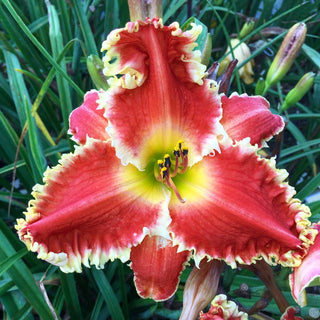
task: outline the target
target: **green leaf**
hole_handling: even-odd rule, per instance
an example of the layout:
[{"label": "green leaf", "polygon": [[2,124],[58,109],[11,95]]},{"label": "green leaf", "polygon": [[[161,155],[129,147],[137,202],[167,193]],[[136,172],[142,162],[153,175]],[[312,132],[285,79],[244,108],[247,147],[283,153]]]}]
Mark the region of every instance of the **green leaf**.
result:
[{"label": "green leaf", "polygon": [[309,181],[297,194],[296,197],[302,200],[303,200],[308,196],[310,195],[319,187],[320,183],[320,173],[319,173]]},{"label": "green leaf", "polygon": [[78,86],[61,67],[51,56],[44,47],[30,31],[16,11],[11,4],[9,0],[2,0],[2,2],[6,7],[19,26],[22,30],[38,49],[47,60],[56,68],[59,73],[61,73],[64,78],[66,78],[69,83],[82,98],[84,94],[83,92]]},{"label": "green leaf", "polygon": [[5,272],[17,261],[29,252],[28,251],[26,248],[23,248],[10,257],[6,259],[0,263],[0,277],[2,276],[4,272]]},{"label": "green leaf", "polygon": [[28,133],[29,142],[31,154],[33,159],[33,161],[37,170],[38,171],[34,172],[35,176],[35,181],[41,181],[42,179],[42,175],[45,170],[46,164],[45,158],[42,151],[41,145],[39,141],[38,134],[36,126],[34,117],[31,114],[31,106],[28,105],[26,100],[25,105],[25,107],[27,115]]},{"label": "green leaf", "polygon": [[104,274],[102,270],[97,270],[96,268],[92,268],[92,273],[98,287],[105,300],[112,318],[114,320],[123,320],[125,319],[121,309],[117,298],[108,280]]},{"label": "green leaf", "polygon": [[302,48],[305,53],[318,68],[319,70],[320,68],[320,53],[315,50],[309,46],[305,44],[303,44]]},{"label": "green leaf", "polygon": [[[34,279],[31,273],[25,264],[21,260],[17,260],[6,272],[18,288],[28,302],[32,305],[35,310],[39,315],[41,319],[45,319],[49,320],[54,318],[49,308],[46,303],[44,298],[40,290],[36,284]],[[3,261],[9,258],[15,254],[15,251],[11,244],[4,235],[3,228],[7,228],[3,221],[0,218],[0,260]]]},{"label": "green leaf", "polygon": [[[57,60],[60,54],[63,50],[63,42],[61,29],[59,20],[58,15],[54,6],[49,4],[48,6],[49,24],[49,33],[52,50],[54,59]],[[65,130],[69,127],[69,116],[72,111],[71,99],[68,81],[64,79],[62,75],[58,73],[56,76],[57,80],[58,88],[59,95],[64,124]],[[61,63],[61,67],[65,73],[67,71],[66,66],[64,59],[62,59]]]},{"label": "green leaf", "polygon": [[81,313],[81,309],[79,301],[75,283],[74,276],[73,274],[67,274],[60,271],[60,276],[62,288],[64,294],[65,300],[71,319],[75,319],[80,320],[83,318]]},{"label": "green leaf", "polygon": [[89,56],[91,54],[98,55],[98,51],[95,42],[88,20],[84,11],[84,7],[83,2],[77,0],[73,0],[72,2],[79,20],[81,29],[88,52]]}]

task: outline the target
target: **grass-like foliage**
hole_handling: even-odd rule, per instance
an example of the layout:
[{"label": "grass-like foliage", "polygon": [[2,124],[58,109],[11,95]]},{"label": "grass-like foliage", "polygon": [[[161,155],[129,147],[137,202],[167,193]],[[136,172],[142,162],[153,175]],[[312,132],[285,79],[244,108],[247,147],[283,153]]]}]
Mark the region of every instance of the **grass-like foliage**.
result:
[{"label": "grass-like foliage", "polygon": [[[42,175],[47,166],[56,165],[61,154],[73,149],[73,143],[67,134],[69,113],[83,102],[83,93],[95,87],[87,71],[86,58],[92,54],[101,56],[100,50],[101,44],[111,30],[123,26],[130,20],[128,5],[125,0],[50,0],[0,0],[0,243],[0,318],[9,319],[92,319],[178,319],[181,312],[183,287],[191,268],[187,268],[182,275],[178,291],[168,302],[160,303],[139,298],[134,288],[131,269],[119,261],[107,263],[104,270],[84,268],[83,274],[64,274],[57,268],[37,259],[35,254],[28,252],[24,244],[20,242],[14,229],[15,220],[21,217],[30,199],[33,185],[42,181]],[[222,61],[231,38],[237,35],[248,18],[255,20],[255,28],[240,40],[249,44],[252,55],[238,66],[236,70],[254,58],[254,83],[246,85],[235,71],[230,90],[251,95],[258,91],[257,85],[265,76],[287,30],[296,22],[303,21],[307,24],[308,31],[305,43],[298,57],[285,77],[264,94],[270,102],[272,111],[277,113],[287,94],[304,74],[311,71],[318,73],[320,66],[320,23],[319,0],[312,1],[240,0],[194,0],[188,2],[184,0],[163,0],[164,24],[177,21],[182,25],[191,15],[201,21],[212,35],[213,47],[210,58],[210,65],[215,61]],[[297,197],[311,205],[312,221],[320,221],[319,173],[320,137],[320,76],[316,75],[313,86],[300,101],[282,113],[286,123],[286,128],[282,136],[274,141],[267,153],[275,151],[278,156],[278,167],[287,169],[290,174],[290,184],[297,189]],[[268,298],[267,289],[258,277],[249,271],[227,268],[223,274],[220,289],[248,310],[258,301],[267,301],[263,307],[253,312],[253,319],[266,319],[262,312],[273,319],[279,319],[281,315],[274,301]],[[278,285],[290,304],[295,305],[288,284],[288,274],[292,271],[281,267],[274,269]],[[309,310],[320,306],[320,293],[314,289],[308,293],[308,306],[300,310],[303,317],[309,316]]]}]

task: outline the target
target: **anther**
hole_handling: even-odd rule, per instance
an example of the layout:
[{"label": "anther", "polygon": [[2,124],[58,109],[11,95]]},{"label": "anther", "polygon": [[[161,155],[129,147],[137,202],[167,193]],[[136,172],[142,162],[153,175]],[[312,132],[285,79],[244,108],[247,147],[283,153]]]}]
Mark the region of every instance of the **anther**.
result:
[{"label": "anther", "polygon": [[164,168],[161,168],[161,175],[162,179],[166,179],[164,178],[168,177],[168,171],[166,167],[162,167]]},{"label": "anther", "polygon": [[189,155],[188,154],[188,148],[186,147],[184,147],[183,146],[182,151],[183,156]]},{"label": "anther", "polygon": [[168,155],[167,153],[164,157],[164,165],[166,168],[170,168],[171,164],[171,161],[169,153]]},{"label": "anther", "polygon": [[182,144],[185,142],[183,140],[179,140],[178,142],[178,146],[181,151]]},{"label": "anther", "polygon": [[157,162],[158,164],[160,169],[164,167],[164,163],[163,160],[158,160]]},{"label": "anther", "polygon": [[180,157],[180,152],[179,147],[175,147],[173,153],[175,157]]}]

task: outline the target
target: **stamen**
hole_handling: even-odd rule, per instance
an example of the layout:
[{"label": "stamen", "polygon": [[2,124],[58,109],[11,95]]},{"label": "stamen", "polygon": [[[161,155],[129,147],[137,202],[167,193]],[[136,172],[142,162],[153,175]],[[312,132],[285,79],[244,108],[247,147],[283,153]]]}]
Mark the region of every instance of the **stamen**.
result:
[{"label": "stamen", "polygon": [[157,172],[159,172],[158,176],[155,175],[157,180],[159,181],[163,181],[162,173],[161,169],[162,170],[163,167],[164,169],[164,164],[163,160],[158,160],[157,162],[159,167],[159,171]]},{"label": "stamen", "polygon": [[186,172],[186,171],[188,167],[188,148],[186,147],[185,146],[182,150],[182,168],[179,173],[181,174],[185,172]]},{"label": "stamen", "polygon": [[[172,179],[174,177],[179,173],[183,173],[187,170],[188,166],[188,147],[181,147],[184,142],[183,140],[179,140],[176,146],[173,151],[173,155],[175,156],[175,164],[174,169],[172,173],[170,173],[171,163],[171,158],[169,154],[165,154],[163,160],[157,160],[158,168],[158,176],[156,173],[157,170],[155,166],[155,175],[157,180],[165,183],[168,187],[172,189],[181,203],[183,203],[187,200],[182,197]],[[181,156],[181,163],[179,163],[179,159]]]},{"label": "stamen", "polygon": [[175,165],[173,173],[171,174],[171,178],[172,177],[176,176],[178,172],[179,164],[180,151],[177,147],[173,150],[175,151],[173,152],[175,156]]}]

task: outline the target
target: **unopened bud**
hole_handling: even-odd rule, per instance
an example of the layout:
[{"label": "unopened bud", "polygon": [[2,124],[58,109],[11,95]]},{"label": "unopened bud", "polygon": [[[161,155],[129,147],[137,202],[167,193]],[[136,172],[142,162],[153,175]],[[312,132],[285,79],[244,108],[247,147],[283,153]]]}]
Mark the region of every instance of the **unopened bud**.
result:
[{"label": "unopened bud", "polygon": [[[235,38],[230,40],[230,44],[233,49],[233,54],[235,59],[237,59],[239,64],[240,64],[246,60],[251,56],[251,53],[249,48],[245,42],[241,42],[238,38]],[[254,74],[253,69],[254,63],[253,58],[238,70],[240,78],[245,82],[243,83],[249,84],[253,83],[254,79],[253,76]],[[230,52],[221,63],[219,68],[218,75],[222,74],[223,72],[232,60],[234,60],[232,55],[230,51],[231,51],[230,47],[228,47],[226,52]]]},{"label": "unopened bud", "polygon": [[154,0],[150,1],[142,0],[128,0],[128,3],[130,15],[130,21],[134,22],[138,20],[140,20],[144,21],[147,17],[152,18],[157,17],[162,18],[162,0]]},{"label": "unopened bud", "polygon": [[211,55],[212,47],[212,37],[210,33],[207,33],[206,41],[205,41],[203,49],[201,53],[201,63],[207,66],[209,65]]},{"label": "unopened bud", "polygon": [[311,72],[305,74],[298,82],[295,87],[291,90],[289,92],[286,97],[284,102],[279,111],[281,112],[287,110],[287,109],[295,104],[302,99],[302,98],[310,89],[314,82],[315,77],[315,73]]},{"label": "unopened bud", "polygon": [[196,319],[202,309],[203,309],[208,305],[215,295],[217,290],[221,273],[223,269],[224,263],[218,260],[213,260],[209,262],[205,259],[200,262],[199,268],[195,267],[190,274],[185,285],[183,297],[183,307],[181,316],[179,320],[187,320]]},{"label": "unopened bud", "polygon": [[262,95],[264,91],[265,87],[265,81],[264,79],[260,77],[257,82],[256,84],[255,91],[255,95]]},{"label": "unopened bud", "polygon": [[109,87],[106,76],[103,73],[103,71],[104,65],[102,61],[98,56],[94,55],[90,55],[87,59],[87,68],[89,72],[91,78],[95,85],[98,90],[100,89],[107,90]]},{"label": "unopened bud", "polygon": [[286,74],[292,65],[296,58],[305,40],[307,29],[305,23],[298,23],[292,26],[286,35],[272,63],[268,71],[266,78],[266,82],[267,88],[275,84],[281,80]]},{"label": "unopened bud", "polygon": [[250,33],[252,32],[255,26],[255,21],[251,19],[247,21],[246,21],[241,30],[239,34],[239,39],[241,39],[245,37]]}]

